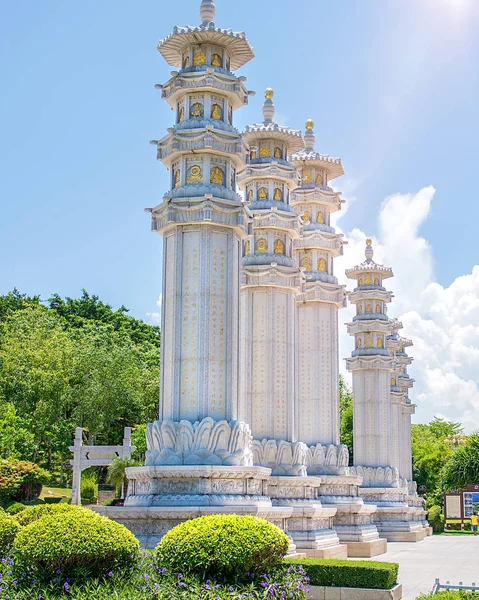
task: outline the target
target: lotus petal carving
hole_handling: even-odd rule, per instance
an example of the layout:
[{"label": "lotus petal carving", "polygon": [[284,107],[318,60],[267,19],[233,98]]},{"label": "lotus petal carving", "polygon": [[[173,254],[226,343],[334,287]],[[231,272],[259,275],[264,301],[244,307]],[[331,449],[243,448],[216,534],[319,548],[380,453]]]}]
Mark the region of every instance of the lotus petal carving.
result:
[{"label": "lotus petal carving", "polygon": [[321,444],[317,444],[308,448],[307,459],[307,471],[308,475],[332,474],[337,474],[339,469],[343,470],[349,465],[349,452],[347,446],[343,445],[331,445],[325,446]]},{"label": "lotus petal carving", "polygon": [[263,439],[262,441],[254,440],[253,445],[254,465],[267,467],[272,469],[272,475],[306,476],[306,463],[308,448],[305,443],[299,442],[292,443],[282,440],[278,441],[273,439]]},{"label": "lotus petal carving", "polygon": [[216,421],[208,417],[199,422],[192,423],[186,419],[179,422],[169,421],[157,421],[147,426],[147,441],[146,466],[191,465],[253,466],[252,439],[250,428],[246,423],[235,421]]}]

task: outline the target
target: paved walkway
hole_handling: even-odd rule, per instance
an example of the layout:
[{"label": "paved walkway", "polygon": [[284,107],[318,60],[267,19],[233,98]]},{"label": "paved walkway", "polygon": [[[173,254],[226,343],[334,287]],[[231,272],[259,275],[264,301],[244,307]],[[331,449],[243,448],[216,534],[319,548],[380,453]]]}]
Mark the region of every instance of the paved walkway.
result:
[{"label": "paved walkway", "polygon": [[455,536],[442,535],[429,537],[418,543],[388,543],[388,553],[371,559],[399,563],[399,581],[403,586],[403,600],[415,600],[420,594],[430,592],[437,577],[443,583],[449,581],[454,584],[461,581],[466,585],[470,585],[474,582],[479,585],[479,536]]}]

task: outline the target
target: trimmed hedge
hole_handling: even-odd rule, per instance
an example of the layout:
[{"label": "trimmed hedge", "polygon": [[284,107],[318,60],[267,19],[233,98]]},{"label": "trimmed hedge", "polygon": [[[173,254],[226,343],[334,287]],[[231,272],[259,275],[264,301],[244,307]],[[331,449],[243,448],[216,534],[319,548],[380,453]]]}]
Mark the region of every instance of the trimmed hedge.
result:
[{"label": "trimmed hedge", "polygon": [[287,553],[289,546],[289,539],[282,530],[263,519],[251,516],[225,515],[211,515],[190,520],[175,527],[162,538],[156,550],[158,565],[166,568],[174,573],[191,574],[233,581],[243,578],[249,572],[262,573],[279,562]]},{"label": "trimmed hedge", "polygon": [[442,507],[435,505],[429,509],[427,518],[430,526],[433,528],[433,532],[440,533],[444,531],[444,523],[442,511]]},{"label": "trimmed hedge", "polygon": [[473,592],[469,592],[462,590],[456,591],[442,591],[436,594],[430,594],[418,596],[420,600],[479,600],[479,593]]},{"label": "trimmed hedge", "polygon": [[395,563],[364,561],[356,561],[329,559],[312,559],[285,559],[285,564],[302,565],[310,580],[310,585],[321,586],[358,588],[375,589],[390,589],[396,585],[399,565]]},{"label": "trimmed hedge", "polygon": [[69,505],[45,505],[56,509],[21,528],[16,537],[13,546],[14,553],[22,563],[28,564],[45,575],[55,576],[57,569],[64,576],[80,572],[85,576],[103,575],[118,568],[127,568],[134,565],[139,548],[138,542],[131,532],[125,527],[86,509],[71,507],[66,510],[58,511],[59,507]]},{"label": "trimmed hedge", "polygon": [[20,461],[13,459],[0,459],[0,505],[7,505],[14,500],[21,502],[28,501],[35,501],[40,495],[42,488],[42,484],[46,483],[50,478],[49,473],[39,467],[35,464],[27,461]]},{"label": "trimmed hedge", "polygon": [[11,504],[4,510],[10,515],[16,515],[24,510],[25,510],[26,506],[20,503],[16,502],[15,502]]},{"label": "trimmed hedge", "polygon": [[20,527],[17,521],[14,517],[9,515],[3,511],[0,511],[0,558],[5,558],[14,541],[16,535]]},{"label": "trimmed hedge", "polygon": [[28,507],[17,515],[17,520],[21,526],[26,526],[37,521],[44,516],[53,515],[61,515],[65,512],[76,510],[82,510],[86,511],[89,509],[82,509],[79,507],[72,506],[68,504],[60,503],[62,504],[42,504]]}]

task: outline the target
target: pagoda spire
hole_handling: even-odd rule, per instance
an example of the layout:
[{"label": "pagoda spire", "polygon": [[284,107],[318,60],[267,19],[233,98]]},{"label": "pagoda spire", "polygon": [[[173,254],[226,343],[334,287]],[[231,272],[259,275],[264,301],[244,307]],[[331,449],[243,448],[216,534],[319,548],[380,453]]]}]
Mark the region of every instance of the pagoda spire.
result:
[{"label": "pagoda spire", "polygon": [[215,13],[215,4],[214,0],[202,0],[200,8],[200,16],[203,27],[210,23],[214,23]]},{"label": "pagoda spire", "polygon": [[275,106],[273,102],[274,92],[272,88],[267,88],[265,92],[265,101],[263,105],[263,110],[264,122],[265,124],[270,123],[273,121],[275,113]]}]

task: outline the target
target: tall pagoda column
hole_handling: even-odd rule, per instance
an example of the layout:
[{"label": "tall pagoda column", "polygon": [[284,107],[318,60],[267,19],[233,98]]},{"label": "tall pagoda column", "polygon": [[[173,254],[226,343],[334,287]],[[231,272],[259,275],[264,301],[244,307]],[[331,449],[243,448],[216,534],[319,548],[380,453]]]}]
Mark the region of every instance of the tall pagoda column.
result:
[{"label": "tall pagoda column", "polygon": [[338,445],[340,441],[339,408],[339,384],[338,309],[345,307],[345,293],[334,274],[334,258],[343,254],[343,234],[337,234],[331,224],[331,214],[341,209],[340,193],[333,191],[328,182],[344,174],[340,159],[317,153],[314,148],[315,144],[314,125],[312,119],[306,122],[305,148],[293,155],[291,160],[298,170],[302,185],[293,191],[291,204],[302,220],[301,236],[294,241],[294,252],[296,261],[306,278],[301,294],[297,297],[298,319],[298,372],[296,394],[296,438],[307,444]]},{"label": "tall pagoda column", "polygon": [[233,124],[234,111],[248,103],[249,92],[244,85],[244,78],[233,73],[255,56],[244,34],[217,29],[214,25],[215,4],[210,0],[203,0],[201,7],[201,27],[176,27],[172,35],[159,43],[158,49],[167,62],[176,69],[167,83],[156,86],[175,113],[175,120],[165,137],[153,143],[157,146],[158,158],[169,168],[171,189],[166,193],[161,204],[152,209],[152,229],[164,237],[162,308],[162,330],[160,420],[188,420],[192,422],[206,418],[233,420],[238,416],[239,332],[239,264],[242,240],[246,233],[244,207],[236,189],[236,175],[245,165],[246,146]]},{"label": "tall pagoda column", "polygon": [[293,241],[299,234],[299,220],[290,204],[290,194],[297,184],[296,170],[288,160],[289,155],[301,149],[304,144],[300,132],[274,123],[273,90],[267,89],[263,109],[264,122],[246,127],[243,137],[250,148],[247,167],[238,174],[239,185],[245,195],[252,218],[250,235],[243,245],[241,307],[241,403],[240,418],[250,423],[254,439],[264,439],[294,441],[294,399],[296,370],[295,359],[296,331],[296,297],[299,292],[301,275],[293,256]]},{"label": "tall pagoda column", "polygon": [[386,338],[392,334],[392,325],[387,315],[386,307],[393,295],[383,287],[383,281],[393,276],[392,269],[379,265],[373,261],[373,252],[371,240],[366,240],[366,260],[360,265],[346,271],[347,277],[357,282],[355,289],[349,296],[349,300],[356,308],[356,314],[352,323],[347,324],[349,334],[354,336],[355,348],[351,357],[346,360],[348,369],[353,375],[354,460],[355,464],[365,467],[387,467],[391,465],[391,452],[390,448],[391,426],[390,376],[394,363],[386,346]]}]

